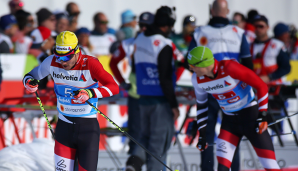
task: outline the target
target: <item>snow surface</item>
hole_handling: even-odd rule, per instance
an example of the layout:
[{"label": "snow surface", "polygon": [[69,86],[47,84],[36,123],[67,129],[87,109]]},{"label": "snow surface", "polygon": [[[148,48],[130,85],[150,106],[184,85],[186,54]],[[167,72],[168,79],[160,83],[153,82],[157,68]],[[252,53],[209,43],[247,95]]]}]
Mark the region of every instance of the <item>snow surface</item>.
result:
[{"label": "snow surface", "polygon": [[0,170],[3,171],[45,171],[54,170],[54,141],[52,140],[41,138],[37,138],[39,139],[34,139],[33,142],[24,144],[20,144],[8,147],[5,148],[0,151]]}]

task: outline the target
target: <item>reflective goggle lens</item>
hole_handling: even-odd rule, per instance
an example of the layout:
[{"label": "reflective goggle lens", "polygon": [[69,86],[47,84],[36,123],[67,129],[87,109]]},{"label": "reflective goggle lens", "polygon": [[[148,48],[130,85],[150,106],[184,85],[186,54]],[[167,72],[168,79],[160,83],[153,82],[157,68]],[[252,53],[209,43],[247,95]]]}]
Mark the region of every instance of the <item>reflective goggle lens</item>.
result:
[{"label": "reflective goggle lens", "polygon": [[66,62],[72,59],[74,55],[75,54],[72,54],[64,56],[59,56],[55,55],[56,58],[60,63],[61,61]]}]

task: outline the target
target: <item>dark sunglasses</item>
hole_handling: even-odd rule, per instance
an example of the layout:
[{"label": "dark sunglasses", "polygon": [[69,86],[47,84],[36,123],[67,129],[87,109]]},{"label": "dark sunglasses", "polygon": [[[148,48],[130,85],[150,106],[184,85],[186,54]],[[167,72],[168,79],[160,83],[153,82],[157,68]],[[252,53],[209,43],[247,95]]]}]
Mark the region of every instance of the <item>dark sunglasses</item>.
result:
[{"label": "dark sunglasses", "polygon": [[74,12],[73,14],[72,12],[70,16],[77,16],[81,13],[79,12]]},{"label": "dark sunglasses", "polygon": [[109,23],[109,21],[96,21],[101,24],[105,24],[105,25]]},{"label": "dark sunglasses", "polygon": [[254,24],[255,28],[259,28],[262,29],[266,26],[262,25],[255,25]]}]

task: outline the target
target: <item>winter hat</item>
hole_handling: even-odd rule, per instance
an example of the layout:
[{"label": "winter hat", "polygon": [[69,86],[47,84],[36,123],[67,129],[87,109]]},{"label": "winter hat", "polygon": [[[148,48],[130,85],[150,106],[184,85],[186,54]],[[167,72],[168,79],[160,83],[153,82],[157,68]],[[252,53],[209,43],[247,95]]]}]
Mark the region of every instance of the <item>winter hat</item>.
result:
[{"label": "winter hat", "polygon": [[194,16],[190,15],[189,15],[185,17],[183,21],[183,26],[185,26],[189,23],[192,23],[190,24],[195,26],[196,22],[196,18]]},{"label": "winter hat", "polygon": [[49,10],[45,8],[41,8],[36,14],[37,15],[38,25],[41,25],[41,23],[49,18],[53,15],[53,13],[49,11]]},{"label": "winter hat", "polygon": [[81,51],[80,50],[78,47],[78,40],[75,34],[76,33],[74,33],[70,31],[63,31],[56,37],[56,41],[55,54],[57,53],[57,54],[61,55],[69,53],[72,49],[75,49],[75,54]]},{"label": "winter hat", "polygon": [[56,13],[55,16],[56,20],[59,20],[63,18],[68,19],[69,19],[68,15],[66,13],[62,12],[58,13]]},{"label": "winter hat", "polygon": [[133,22],[131,21],[135,20],[136,16],[131,10],[128,10],[124,11],[121,15],[121,17],[122,25],[128,23]]},{"label": "winter hat", "polygon": [[273,29],[275,37],[279,37],[280,36],[284,33],[289,32],[289,28],[286,24],[282,23],[278,23],[274,28],[274,31]]},{"label": "winter hat", "polygon": [[174,10],[175,12],[175,7],[171,8],[167,6],[163,6],[161,7],[157,10],[155,15],[154,22],[155,25],[160,27],[163,26],[173,26],[176,20],[176,16]]},{"label": "winter hat", "polygon": [[149,12],[145,12],[141,14],[139,18],[139,22],[140,24],[144,24],[151,25],[154,21],[154,14],[153,14]]},{"label": "winter hat", "polygon": [[5,15],[0,18],[0,26],[3,31],[4,31],[10,27],[12,25],[17,24],[17,22],[14,16],[15,15],[7,14],[9,15]]},{"label": "winter hat", "polygon": [[262,21],[266,23],[268,26],[269,24],[268,19],[263,15],[257,15],[254,17],[254,21],[252,22]]},{"label": "winter hat", "polygon": [[188,57],[188,63],[197,67],[207,67],[213,64],[214,62],[214,57],[210,49],[204,46],[199,46],[194,48],[189,52]]},{"label": "winter hat", "polygon": [[259,15],[258,11],[253,9],[251,10],[247,13],[247,22],[251,23],[252,24],[254,20],[254,17],[258,15]]},{"label": "winter hat", "polygon": [[77,36],[83,33],[90,34],[90,30],[89,32],[88,28],[84,27],[82,27],[75,32],[75,33]]},{"label": "winter hat", "polygon": [[20,30],[23,30],[27,24],[28,24],[27,19],[31,14],[30,13],[23,10],[23,9],[19,9],[21,10],[16,11],[15,15],[17,22],[18,25]]},{"label": "winter hat", "polygon": [[30,35],[33,41],[31,48],[36,49],[40,48],[42,43],[48,38],[51,36],[51,30],[50,30],[47,28],[43,26],[40,26],[38,27],[32,31],[31,35]]}]

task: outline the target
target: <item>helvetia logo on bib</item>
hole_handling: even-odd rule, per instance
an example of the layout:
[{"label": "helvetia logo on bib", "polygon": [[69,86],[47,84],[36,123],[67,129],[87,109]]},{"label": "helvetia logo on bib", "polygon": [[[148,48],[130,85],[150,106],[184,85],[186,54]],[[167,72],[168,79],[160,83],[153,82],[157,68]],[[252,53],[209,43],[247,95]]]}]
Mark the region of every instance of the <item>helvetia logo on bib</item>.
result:
[{"label": "helvetia logo on bib", "polygon": [[78,81],[78,77],[77,77],[74,75],[72,75],[66,76],[61,73],[59,74],[57,74],[53,71],[52,77],[55,78],[66,80],[73,81]]},{"label": "helvetia logo on bib", "polygon": [[226,81],[224,81],[225,88],[226,87],[231,85],[232,84]]},{"label": "helvetia logo on bib", "polygon": [[82,73],[79,80],[80,81],[86,82],[87,81],[83,74],[84,73]]}]

